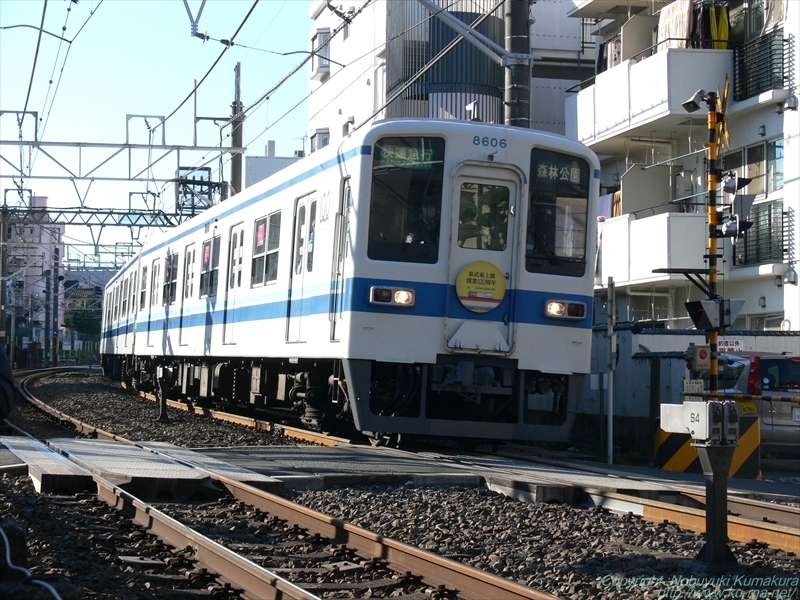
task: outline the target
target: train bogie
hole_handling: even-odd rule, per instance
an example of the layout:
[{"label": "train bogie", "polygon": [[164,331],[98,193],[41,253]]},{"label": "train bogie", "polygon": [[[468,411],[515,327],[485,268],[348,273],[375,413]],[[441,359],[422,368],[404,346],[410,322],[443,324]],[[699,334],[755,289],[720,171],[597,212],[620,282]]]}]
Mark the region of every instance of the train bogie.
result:
[{"label": "train bogie", "polygon": [[[199,403],[271,408],[300,416],[307,425],[321,429],[349,426],[379,438],[392,434],[443,435],[472,438],[555,440],[568,438],[582,378],[589,368],[598,161],[584,146],[547,134],[476,123],[401,120],[380,122],[347,138],[339,147],[322,150],[155,239],[109,283],[105,294],[103,363],[109,375]],[[158,382],[158,367],[167,380]]]}]

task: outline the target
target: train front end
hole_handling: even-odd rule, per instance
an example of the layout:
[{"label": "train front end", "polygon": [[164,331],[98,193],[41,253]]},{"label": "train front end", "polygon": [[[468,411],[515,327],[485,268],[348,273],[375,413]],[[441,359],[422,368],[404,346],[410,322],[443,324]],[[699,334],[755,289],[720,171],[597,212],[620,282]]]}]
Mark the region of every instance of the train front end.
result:
[{"label": "train front end", "polygon": [[348,355],[342,364],[355,426],[379,440],[397,434],[448,436],[470,439],[561,441],[569,439],[583,379],[590,369],[592,296],[596,245],[596,206],[599,167],[595,156],[583,146],[557,136],[478,123],[427,121],[376,125],[364,141],[372,150],[364,159],[364,174],[348,223],[353,261],[346,292]]}]

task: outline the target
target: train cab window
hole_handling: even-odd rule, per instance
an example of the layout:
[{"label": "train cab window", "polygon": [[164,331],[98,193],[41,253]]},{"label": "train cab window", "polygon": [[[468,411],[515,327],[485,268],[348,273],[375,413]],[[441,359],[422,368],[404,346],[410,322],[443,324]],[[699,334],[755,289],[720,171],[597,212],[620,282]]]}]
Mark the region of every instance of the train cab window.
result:
[{"label": "train cab window", "polygon": [[255,286],[277,280],[278,258],[280,239],[281,212],[279,211],[260,219],[255,222],[253,253],[251,276],[251,285]]},{"label": "train cab window", "polygon": [[367,253],[369,258],[376,260],[435,264],[438,260],[441,220],[442,190],[444,167],[445,142],[442,138],[426,137],[393,137],[380,139],[376,144],[373,161],[372,182]]},{"label": "train cab window", "polygon": [[496,185],[466,182],[462,185],[460,195],[458,241],[459,247],[466,248],[500,251],[505,250],[507,246],[508,230],[508,214],[510,191],[508,187]]},{"label": "train cab window", "polygon": [[179,253],[168,254],[165,261],[162,301],[165,306],[174,303],[176,299]]},{"label": "train cab window", "polygon": [[141,285],[139,305],[139,309],[142,310],[146,307],[147,291],[147,277],[148,267],[144,265],[142,269],[141,280]]},{"label": "train cab window", "polygon": [[589,164],[582,158],[548,150],[535,148],[531,154],[530,186],[526,233],[525,265],[528,272],[555,274],[579,277],[584,275],[586,268],[586,242],[589,189]]},{"label": "train cab window", "polygon": [[213,296],[217,293],[219,265],[220,236],[217,236],[204,242],[202,252],[202,262],[200,280],[200,297]]}]

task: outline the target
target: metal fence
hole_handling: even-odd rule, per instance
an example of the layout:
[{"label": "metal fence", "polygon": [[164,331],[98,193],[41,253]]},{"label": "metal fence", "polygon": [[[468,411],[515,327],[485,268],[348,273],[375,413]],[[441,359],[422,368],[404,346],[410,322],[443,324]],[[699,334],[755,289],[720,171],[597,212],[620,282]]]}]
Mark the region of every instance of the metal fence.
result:
[{"label": "metal fence", "polygon": [[777,31],[761,36],[734,49],[734,100],[740,101],[770,90],[784,87],[784,56],[783,31]]}]

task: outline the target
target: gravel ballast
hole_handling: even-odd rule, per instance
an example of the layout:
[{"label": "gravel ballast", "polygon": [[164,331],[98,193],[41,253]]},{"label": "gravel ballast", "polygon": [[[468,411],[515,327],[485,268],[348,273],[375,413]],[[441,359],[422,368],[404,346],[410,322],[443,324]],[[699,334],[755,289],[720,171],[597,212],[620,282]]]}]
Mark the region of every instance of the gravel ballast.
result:
[{"label": "gravel ballast", "polygon": [[[687,598],[799,598],[800,558],[753,544],[730,543],[740,567],[717,573],[700,573],[692,560],[704,543],[704,535],[681,531],[675,525],[646,523],[636,516],[619,516],[598,508],[586,509],[557,504],[526,504],[480,488],[419,488],[409,484],[402,486],[373,486],[285,493],[290,499],[337,518],[569,600]],[[98,427],[135,440],[165,441],[188,447],[238,446],[297,443],[280,436],[170,410],[170,423],[157,422],[158,407],[106,379],[95,376],[62,374],[46,378],[34,386],[34,392],[53,406]],[[26,528],[31,571],[68,578],[86,597],[121,598],[163,597],[130,580],[122,568],[110,581],[116,591],[100,589],[106,582],[97,578],[105,559],[113,572],[115,559],[105,545],[80,540],[82,515],[69,516],[70,502],[56,501],[50,515],[45,508],[52,499],[34,494],[27,478],[5,476],[1,483],[0,517],[14,518]],[[29,409],[18,406],[11,420],[38,418]],[[87,563],[94,565],[93,578],[81,575]]]}]

